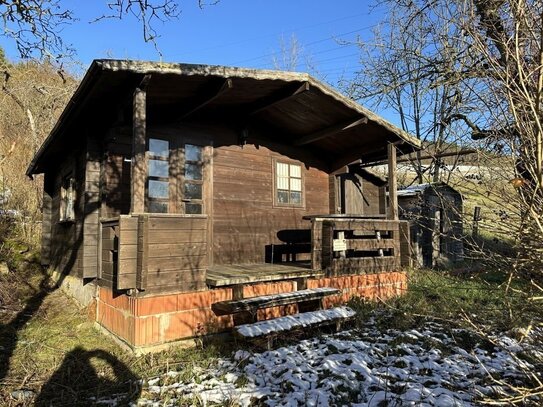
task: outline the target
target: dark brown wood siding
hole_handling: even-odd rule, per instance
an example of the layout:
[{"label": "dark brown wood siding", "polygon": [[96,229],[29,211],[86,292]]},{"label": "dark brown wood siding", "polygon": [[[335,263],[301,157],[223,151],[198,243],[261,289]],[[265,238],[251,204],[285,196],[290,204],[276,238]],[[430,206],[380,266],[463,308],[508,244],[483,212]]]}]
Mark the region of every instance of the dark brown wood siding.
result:
[{"label": "dark brown wood siding", "polygon": [[145,290],[148,292],[153,291],[188,291],[205,289],[205,273],[208,265],[207,258],[207,225],[208,219],[204,217],[171,217],[149,216],[147,234],[148,254],[139,257],[146,258],[147,277]]},{"label": "dark brown wood siding", "polygon": [[102,207],[102,217],[107,218],[115,217],[124,214],[128,214],[130,210],[130,181],[132,146],[131,129],[127,127],[115,127],[110,130],[104,144],[104,148],[105,152],[102,164],[102,180],[103,184]]},{"label": "dark brown wood siding", "polygon": [[43,204],[42,202],[42,226],[41,249],[41,265],[49,265],[51,262],[51,252],[52,230],[52,210],[54,190],[54,179],[50,174],[45,174],[44,177]]},{"label": "dark brown wood siding", "polygon": [[[249,143],[243,147],[238,146],[238,134],[225,126],[192,126],[182,125],[157,127],[150,124],[147,137],[160,138],[178,137],[186,142],[209,147],[205,150],[204,189],[204,214],[208,215],[209,226],[205,240],[209,245],[207,264],[224,264],[264,262],[267,245],[284,243],[277,238],[277,231],[288,229],[299,229],[310,230],[310,222],[301,219],[306,214],[328,214],[330,210],[329,183],[328,173],[312,166],[316,158],[302,149],[289,148],[271,143],[257,146]],[[130,204],[130,163],[127,159],[131,158],[130,129],[119,127],[110,131],[105,144],[106,157],[103,167],[105,185],[102,200],[102,218],[109,218],[128,213]],[[274,158],[293,163],[298,163],[302,166],[304,185],[304,207],[274,207]]]},{"label": "dark brown wood siding", "polygon": [[94,138],[87,137],[87,143],[85,169],[85,178],[83,198],[83,241],[82,276],[85,278],[96,278],[98,275],[99,224],[100,212],[100,176],[101,154],[101,148],[98,141]]},{"label": "dark brown wood siding", "polygon": [[315,168],[307,168],[301,161],[304,183],[305,207],[274,207],[274,158],[288,162],[298,162],[262,146],[258,148],[253,145],[246,145],[242,148],[238,146],[223,146],[214,149],[213,166],[213,260],[215,264],[255,263],[264,262],[266,245],[283,243],[277,238],[277,231],[291,229],[310,229],[310,223],[301,218],[308,214],[329,214],[329,183],[328,174]]},{"label": "dark brown wood siding", "polygon": [[207,215],[181,215],[143,214],[134,216],[128,215],[121,216],[118,221],[102,221],[102,274],[99,283],[117,290],[138,289],[141,295],[168,292],[180,292],[201,290],[205,288],[205,275],[208,264],[207,257]]},{"label": "dark brown wood siding", "polygon": [[115,285],[117,273],[119,244],[118,240],[119,234],[119,223],[118,219],[113,221],[107,221],[101,222],[101,253],[100,258],[101,267],[99,275],[98,284],[113,289]]},{"label": "dark brown wood siding", "polygon": [[386,212],[385,191],[385,187],[376,184],[355,173],[347,173],[340,175],[338,180],[340,184],[341,195],[340,199],[341,203],[342,212],[347,214],[371,216],[384,215]]},{"label": "dark brown wood siding", "polygon": [[[62,273],[82,277],[83,249],[83,221],[84,207],[86,155],[85,152],[80,150],[70,155],[61,163],[56,171],[51,171],[50,176],[54,177],[51,196],[51,236],[50,265],[54,268]],[[74,213],[75,217],[74,221],[68,222],[60,222],[61,186],[63,177],[69,173],[73,173],[75,180],[75,194]]]}]

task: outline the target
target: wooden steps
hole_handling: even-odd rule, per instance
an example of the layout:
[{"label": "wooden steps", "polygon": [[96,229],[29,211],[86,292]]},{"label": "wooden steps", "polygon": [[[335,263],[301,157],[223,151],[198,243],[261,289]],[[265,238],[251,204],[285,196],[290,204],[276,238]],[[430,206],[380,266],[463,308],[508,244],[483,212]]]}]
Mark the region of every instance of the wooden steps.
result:
[{"label": "wooden steps", "polygon": [[332,295],[340,293],[340,289],[330,288],[319,288],[315,289],[309,289],[284,293],[263,296],[237,300],[218,302],[212,305],[212,309],[216,315],[223,315],[234,314],[242,312],[246,312],[255,313],[258,309],[267,308],[295,303],[299,303],[320,300],[326,296]]},{"label": "wooden steps", "polygon": [[[328,309],[324,309],[324,297],[341,294],[341,289],[326,287],[307,289],[308,278],[315,277],[322,275],[322,270],[315,270],[296,264],[267,264],[226,265],[216,266],[207,270],[207,284],[212,287],[229,286],[232,290],[232,300],[216,302],[210,307],[217,316],[232,315],[234,326],[234,334],[238,337],[252,342],[258,346],[264,345],[267,349],[271,348],[276,339],[287,336],[290,331],[304,332],[305,328],[317,328],[323,326],[334,326],[339,329],[341,324],[355,317],[355,311],[345,306]],[[244,298],[245,287],[265,282],[284,281],[292,280],[293,291],[265,295],[254,297]],[[265,316],[256,311],[289,305],[295,303],[296,314],[265,320],[258,321],[259,317]]]},{"label": "wooden steps", "polygon": [[235,327],[236,335],[244,339],[255,340],[264,339],[268,350],[272,347],[274,339],[282,334],[296,330],[321,327],[335,324],[338,331],[342,324],[354,318],[356,312],[349,307],[343,306],[324,310],[320,310],[291,315],[270,320],[262,321],[251,324],[246,324]]}]

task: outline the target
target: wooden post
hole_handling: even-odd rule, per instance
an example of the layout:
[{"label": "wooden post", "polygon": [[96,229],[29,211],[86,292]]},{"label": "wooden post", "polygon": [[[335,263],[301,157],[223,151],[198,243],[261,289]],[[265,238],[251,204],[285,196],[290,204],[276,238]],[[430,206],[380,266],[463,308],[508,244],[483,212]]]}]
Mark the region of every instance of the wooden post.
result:
[{"label": "wooden post", "polygon": [[441,226],[442,214],[440,210],[435,210],[433,219],[432,238],[432,259],[431,263],[433,268],[438,265],[438,262],[441,256],[441,243],[442,239],[441,232]]},{"label": "wooden post", "polygon": [[133,132],[132,155],[131,184],[131,213],[141,213],[145,212],[145,185],[147,173],[147,163],[145,158],[146,146],[146,91],[138,88],[134,91],[133,100]]},{"label": "wooden post", "polygon": [[473,221],[472,234],[472,238],[476,239],[479,235],[479,222],[481,219],[481,207],[477,206],[474,209]]},{"label": "wooden post", "polygon": [[398,210],[397,187],[397,168],[396,148],[394,144],[390,143],[387,148],[388,154],[388,180],[389,198],[389,202],[388,219],[393,220],[399,220]]},{"label": "wooden post", "polygon": [[136,285],[138,290],[145,290],[147,283],[148,264],[149,246],[148,240],[149,222],[149,215],[140,215],[138,218],[137,241],[137,249],[136,272]]},{"label": "wooden post", "polygon": [[322,259],[322,235],[323,221],[313,217],[311,227],[311,266],[312,270],[323,270]]}]

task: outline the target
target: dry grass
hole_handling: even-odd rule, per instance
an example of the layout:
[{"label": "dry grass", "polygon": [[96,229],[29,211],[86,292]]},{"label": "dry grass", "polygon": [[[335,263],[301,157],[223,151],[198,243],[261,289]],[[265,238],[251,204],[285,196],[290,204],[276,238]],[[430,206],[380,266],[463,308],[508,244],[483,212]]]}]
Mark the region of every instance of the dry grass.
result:
[{"label": "dry grass", "polygon": [[[213,362],[220,353],[214,345],[198,349],[174,349],[156,354],[137,357],[119,347],[110,339],[97,331],[87,317],[87,310],[79,308],[73,300],[49,284],[47,274],[36,261],[36,256],[28,252],[20,254],[26,247],[12,240],[1,242],[0,261],[7,258],[10,270],[8,274],[0,275],[0,405],[5,406],[49,405],[62,406],[93,405],[92,398],[110,397],[116,394],[124,394],[124,404],[139,397],[140,391],[139,379],[163,373],[173,368],[191,376],[195,366],[204,367]],[[30,391],[24,400],[15,400],[13,391]]]}]

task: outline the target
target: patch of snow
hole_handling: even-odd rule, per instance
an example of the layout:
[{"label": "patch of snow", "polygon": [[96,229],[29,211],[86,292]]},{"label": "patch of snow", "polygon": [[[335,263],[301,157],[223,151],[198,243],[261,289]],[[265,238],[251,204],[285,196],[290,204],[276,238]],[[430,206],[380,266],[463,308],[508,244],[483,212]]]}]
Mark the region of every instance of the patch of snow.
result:
[{"label": "patch of snow", "polygon": [[[508,387],[502,382],[522,386],[528,372],[537,374],[540,381],[543,375],[521,356],[528,353],[533,356],[542,342],[536,339],[520,341],[504,335],[497,335],[490,339],[499,346],[484,344],[462,348],[462,341],[456,341],[460,336],[477,338],[473,332],[444,326],[431,321],[415,330],[380,329],[371,316],[365,325],[355,330],[303,340],[293,344],[265,352],[236,351],[231,357],[221,359],[212,367],[201,370],[190,379],[171,383],[177,379],[170,371],[161,378],[148,380],[150,386],[140,399],[131,405],[145,407],[181,405],[196,398],[202,405],[231,404],[243,406],[257,405],[278,406],[313,406],[318,407],[342,405],[363,406],[475,406],[481,396],[507,395]],[[543,332],[537,332],[540,338]]]},{"label": "patch of snow", "polygon": [[252,338],[268,335],[268,334],[289,331],[297,327],[306,327],[329,321],[339,320],[352,317],[357,313],[349,307],[338,307],[330,309],[304,313],[287,316],[270,320],[263,321],[251,324],[241,325],[235,328],[239,334],[245,337]]}]

